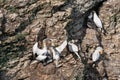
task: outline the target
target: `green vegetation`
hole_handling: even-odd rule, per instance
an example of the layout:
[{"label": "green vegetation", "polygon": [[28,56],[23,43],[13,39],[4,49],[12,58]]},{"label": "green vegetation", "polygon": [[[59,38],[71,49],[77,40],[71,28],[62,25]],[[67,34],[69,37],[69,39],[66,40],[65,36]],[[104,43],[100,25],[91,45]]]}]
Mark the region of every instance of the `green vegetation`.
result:
[{"label": "green vegetation", "polygon": [[17,11],[16,7],[12,6],[10,6],[6,7],[7,10],[12,13],[16,13]]},{"label": "green vegetation", "polygon": [[9,43],[5,43],[0,46],[1,47],[0,50],[1,54],[0,55],[0,65],[1,63],[0,67],[7,66],[7,62],[14,59],[23,55],[26,50],[26,46],[25,43],[26,45],[25,34],[19,33],[15,36],[14,40],[10,41]]},{"label": "green vegetation", "polygon": [[6,0],[0,0],[0,3],[6,3],[8,1]]},{"label": "green vegetation", "polygon": [[14,44],[10,43],[12,44],[6,46],[0,50],[1,54],[0,55],[0,61],[1,67],[6,66],[7,66],[7,62],[21,56],[22,54],[23,56],[23,53],[26,49],[25,45],[20,45]]},{"label": "green vegetation", "polygon": [[20,41],[25,39],[25,35],[21,33],[18,33],[15,37],[15,41]]}]

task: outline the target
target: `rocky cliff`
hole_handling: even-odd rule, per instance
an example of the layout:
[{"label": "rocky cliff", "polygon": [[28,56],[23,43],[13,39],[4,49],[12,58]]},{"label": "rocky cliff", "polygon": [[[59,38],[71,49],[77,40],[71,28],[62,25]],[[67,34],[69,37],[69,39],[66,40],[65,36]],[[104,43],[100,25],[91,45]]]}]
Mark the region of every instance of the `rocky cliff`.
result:
[{"label": "rocky cliff", "polygon": [[[95,0],[91,1],[85,0],[73,0],[75,1],[69,0],[0,0],[0,56],[0,80],[83,80],[106,80],[103,78],[107,78],[109,80],[119,80],[120,78],[120,42],[120,1],[118,0],[106,0],[108,1],[100,0]],[[60,61],[61,65],[63,66],[59,68],[55,68],[55,64],[51,63],[44,67],[41,63],[36,63],[35,61],[31,61],[30,58],[32,54],[32,47],[33,45],[36,41],[39,34],[39,41],[41,42],[45,37],[57,39],[55,41],[55,45],[59,45],[65,40],[66,36],[66,32],[67,34],[68,32],[69,38],[75,39],[79,39],[80,41],[81,46],[81,50],[79,54],[83,56],[84,58],[80,60],[77,60],[75,55],[68,53],[66,49],[62,54],[65,55]],[[87,27],[86,22],[87,24],[86,19],[91,10],[96,10],[104,26],[105,34],[102,33],[98,36],[95,29],[89,28]],[[92,53],[95,46],[97,46],[98,45],[102,45],[104,49],[104,55],[103,55],[101,60],[98,64],[98,68],[93,68],[88,64],[89,62],[89,58]]]}]

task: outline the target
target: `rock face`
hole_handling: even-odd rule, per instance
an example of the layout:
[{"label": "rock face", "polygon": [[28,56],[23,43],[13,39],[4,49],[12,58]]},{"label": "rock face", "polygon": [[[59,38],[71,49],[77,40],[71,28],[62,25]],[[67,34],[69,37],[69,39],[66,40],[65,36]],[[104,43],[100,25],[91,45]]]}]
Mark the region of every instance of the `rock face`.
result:
[{"label": "rock face", "polygon": [[[82,80],[80,79],[89,80],[102,80],[106,78],[109,80],[119,80],[120,78],[120,42],[120,13],[119,9],[120,1],[118,0],[107,0],[106,2],[102,2],[105,0],[91,0],[93,1],[87,0],[1,0],[0,3],[0,44],[0,80]],[[30,60],[32,51],[32,46],[38,39],[40,43],[44,38],[48,37],[49,38],[55,38],[55,45],[60,45],[65,39],[67,34],[70,40],[71,39],[79,39],[78,45],[79,43],[81,48],[79,55],[80,53],[81,57],[82,55],[81,60],[76,60],[76,56],[75,55],[70,53],[66,50],[61,54],[66,55],[60,61],[61,65],[63,66],[59,68],[55,68],[55,66],[54,62],[47,65],[48,66],[43,66],[41,63],[33,61]],[[99,16],[103,23],[106,34],[106,36],[102,33],[98,35],[97,31],[94,29],[88,28],[86,24],[87,24],[87,17],[91,11],[92,10],[96,10],[99,15]],[[97,45],[102,45],[104,49],[104,55],[102,55],[101,59],[98,64],[97,68],[92,67],[89,63],[90,62],[91,54],[93,53],[94,49]]]}]

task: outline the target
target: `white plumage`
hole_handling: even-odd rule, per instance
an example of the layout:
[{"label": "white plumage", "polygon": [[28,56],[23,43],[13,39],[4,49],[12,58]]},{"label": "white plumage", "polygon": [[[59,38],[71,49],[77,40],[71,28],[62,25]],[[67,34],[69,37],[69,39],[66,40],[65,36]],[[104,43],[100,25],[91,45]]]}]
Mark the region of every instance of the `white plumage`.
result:
[{"label": "white plumage", "polygon": [[56,50],[60,53],[63,51],[67,44],[67,40],[65,40],[60,46],[56,47]]},{"label": "white plumage", "polygon": [[46,48],[40,49],[38,47],[38,42],[36,42],[33,47],[33,55],[38,54],[36,55],[41,55],[47,51],[47,49]]},{"label": "white plumage", "polygon": [[74,44],[70,42],[68,42],[68,47],[69,51],[75,53],[78,57],[79,59],[80,57],[78,53],[78,49],[77,45]]},{"label": "white plumage", "polygon": [[45,41],[48,39],[44,39],[43,42],[43,49],[39,49],[38,46],[38,42],[35,43],[33,47],[33,54],[34,56],[37,55],[36,59],[41,61],[42,60],[46,59],[47,58],[47,54],[50,54],[50,52],[47,48],[46,43]]},{"label": "white plumage", "polygon": [[[100,31],[102,30],[103,26],[102,27],[102,22],[94,10],[93,13],[92,11],[88,17],[91,21],[93,21],[97,28],[101,30]],[[89,26],[89,25],[88,24],[88,26]]]},{"label": "white plumage", "polygon": [[60,53],[58,52],[57,51],[54,47],[52,47],[50,48],[53,54],[53,59],[57,61],[55,61],[56,67],[59,67],[59,63],[58,62],[60,58]]},{"label": "white plumage", "polygon": [[41,61],[45,60],[47,57],[48,56],[42,55],[38,55],[36,58],[36,60]]},{"label": "white plumage", "polygon": [[56,62],[56,67],[59,67],[59,62],[58,62],[60,58],[61,52],[63,51],[67,44],[67,43],[66,39],[60,46],[56,47],[55,46],[53,42],[53,40],[51,40],[52,42],[52,46],[50,48],[53,54],[53,59],[56,60],[55,64]]},{"label": "white plumage", "polygon": [[103,28],[102,25],[102,23],[100,19],[97,15],[95,11],[93,11],[93,20],[97,27],[101,29]]},{"label": "white plumage", "polygon": [[96,50],[93,54],[92,57],[92,59],[94,62],[98,60],[100,56],[99,51]]},{"label": "white plumage", "polygon": [[34,54],[38,52],[38,42],[36,42],[33,46],[33,55],[36,55]]},{"label": "white plumage", "polygon": [[101,47],[97,47],[93,54],[92,55],[92,60],[95,62],[99,60],[100,56],[100,54],[104,53],[103,52],[103,48]]}]

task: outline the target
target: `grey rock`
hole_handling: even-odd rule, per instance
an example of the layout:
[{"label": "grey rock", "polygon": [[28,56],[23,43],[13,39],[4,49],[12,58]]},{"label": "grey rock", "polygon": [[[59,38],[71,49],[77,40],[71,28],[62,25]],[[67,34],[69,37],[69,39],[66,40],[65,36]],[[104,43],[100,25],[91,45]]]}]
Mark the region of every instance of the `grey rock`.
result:
[{"label": "grey rock", "polygon": [[16,6],[17,7],[22,8],[20,7],[25,7],[29,1],[30,0],[18,0]]},{"label": "grey rock", "polygon": [[12,13],[14,14],[9,14],[9,18],[11,21],[15,21],[18,15],[17,13]]}]

